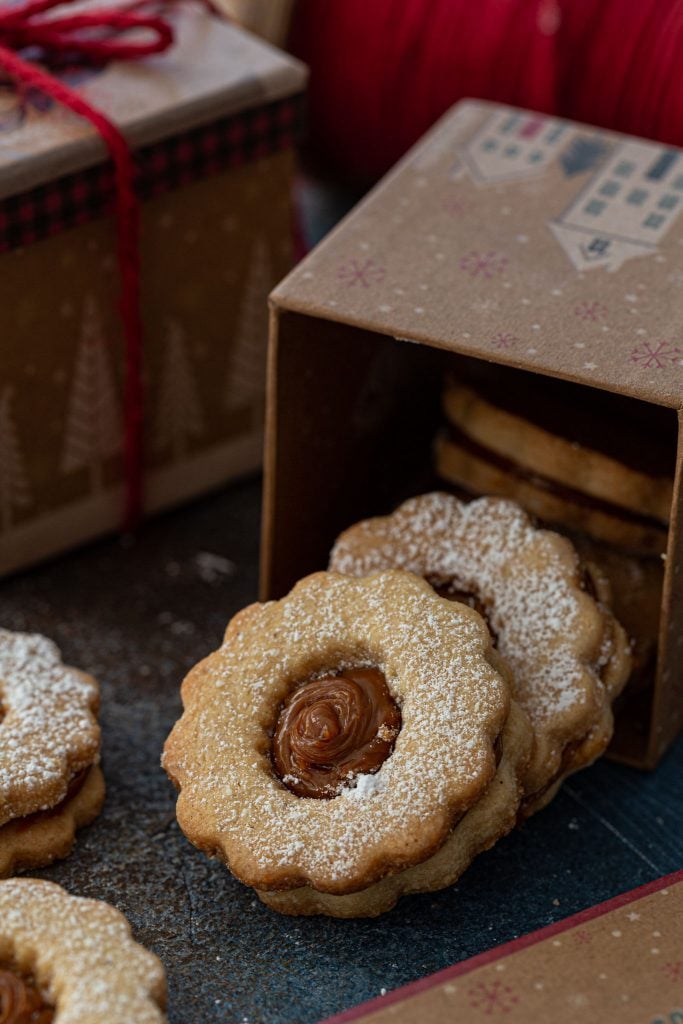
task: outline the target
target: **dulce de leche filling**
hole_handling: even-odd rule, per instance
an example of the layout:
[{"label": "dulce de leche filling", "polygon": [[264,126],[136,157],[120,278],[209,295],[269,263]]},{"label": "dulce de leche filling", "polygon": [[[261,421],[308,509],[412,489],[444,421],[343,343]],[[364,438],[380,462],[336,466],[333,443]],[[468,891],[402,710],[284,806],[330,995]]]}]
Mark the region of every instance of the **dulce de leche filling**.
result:
[{"label": "dulce de leche filling", "polygon": [[54,1008],[45,1003],[32,980],[22,976],[9,967],[0,964],[0,1024],[52,1024],[54,1017]]},{"label": "dulce de leche filling", "polygon": [[272,758],[276,773],[287,788],[298,796],[322,799],[332,799],[358,775],[375,773],[391,753],[401,725],[400,711],[389,690],[383,673],[377,668],[349,668],[338,674],[306,681],[296,686],[281,708],[272,742]]}]

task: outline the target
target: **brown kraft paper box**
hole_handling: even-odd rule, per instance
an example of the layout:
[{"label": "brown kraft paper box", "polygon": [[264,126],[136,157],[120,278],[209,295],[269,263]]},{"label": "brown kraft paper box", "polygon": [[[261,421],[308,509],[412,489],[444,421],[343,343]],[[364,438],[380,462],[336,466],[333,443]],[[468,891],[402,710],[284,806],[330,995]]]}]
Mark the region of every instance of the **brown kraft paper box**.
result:
[{"label": "brown kraft paper box", "polygon": [[681,450],[679,428],[683,379],[682,301],[683,250],[683,152],[645,141],[485,102],[465,100],[452,109],[347,218],[272,292],[262,587],[264,598],[282,596],[300,576],[325,566],[334,537],[357,519],[387,512],[409,495],[442,486],[433,473],[434,437],[442,421],[441,400],[444,378],[449,373],[492,371],[512,392],[523,377],[533,405],[541,402],[548,377],[568,382],[571,418],[582,418],[588,405],[604,407],[611,431],[643,421],[639,445],[660,456],[669,437],[668,471],[675,482],[666,550],[653,564],[660,584],[644,611],[652,619],[659,649],[646,682],[628,692],[618,710],[613,755],[639,766],[654,766],[680,728],[683,715],[681,557]]},{"label": "brown kraft paper box", "polygon": [[[300,130],[304,67],[193,2],[169,8],[177,42],[166,54],[134,64],[114,63],[96,71],[76,69],[65,78],[119,125],[134,151],[142,215],[141,280],[145,351],[145,502],[147,512],[169,506],[261,466],[269,290],[291,265],[291,214],[292,144]],[[22,94],[9,82],[0,85],[0,332],[0,574],[14,570],[119,526],[123,507],[123,341],[118,309],[119,280],[112,206],[112,181],[102,142],[87,123],[34,93]]]},{"label": "brown kraft paper box", "polygon": [[476,1024],[491,1020],[504,1020],[512,1024],[550,1020],[557,1024],[573,1024],[577,1019],[606,1024],[683,1024],[683,964],[680,947],[680,917],[683,910],[683,871],[660,879],[535,932],[488,951],[330,1019],[322,1024],[450,1024],[455,1020]]}]

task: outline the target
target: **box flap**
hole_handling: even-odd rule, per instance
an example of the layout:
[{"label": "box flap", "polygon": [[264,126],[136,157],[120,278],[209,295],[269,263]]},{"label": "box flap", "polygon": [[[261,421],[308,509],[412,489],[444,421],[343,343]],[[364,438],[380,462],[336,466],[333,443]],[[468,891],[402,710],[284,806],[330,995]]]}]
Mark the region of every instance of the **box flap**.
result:
[{"label": "box flap", "polygon": [[683,151],[661,145],[491,103],[465,100],[451,110],[360,205],[277,287],[272,300],[284,308],[582,383],[679,409],[683,390]]},{"label": "box flap", "polygon": [[[66,78],[86,99],[114,120],[134,146],[145,145],[225,116],[297,93],[304,88],[307,73],[304,65],[214,14],[197,2],[170,6],[163,13],[173,24],[177,44],[164,54],[131,63],[113,62],[102,69],[81,71]],[[11,85],[2,85],[0,95],[0,199],[99,162],[107,151],[91,124],[34,92],[22,95]]]}]

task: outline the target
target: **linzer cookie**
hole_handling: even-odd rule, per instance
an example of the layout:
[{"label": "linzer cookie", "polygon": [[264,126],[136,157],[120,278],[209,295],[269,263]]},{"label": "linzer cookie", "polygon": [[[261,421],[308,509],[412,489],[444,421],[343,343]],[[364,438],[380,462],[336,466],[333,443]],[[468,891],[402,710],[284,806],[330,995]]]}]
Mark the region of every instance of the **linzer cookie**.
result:
[{"label": "linzer cookie", "polygon": [[493,647],[485,623],[475,610],[440,598],[425,581],[402,571],[387,571],[362,580],[323,572],[304,578],[284,600],[249,606],[229,623],[222,647],[190,672],[182,686],[184,713],[166,742],[162,764],[179,791],[177,815],[182,830],[197,847],[225,862],[239,879],[255,888],[265,902],[286,913],[324,913],[340,916],[375,915],[391,907],[403,892],[424,891],[451,883],[475,855],[513,826],[522,792],[519,777],[529,759],[530,729],[524,713],[510,702],[506,670]]},{"label": "linzer cookie", "polygon": [[488,497],[465,504],[448,494],[431,493],[407,501],[391,515],[360,522],[339,537],[331,555],[330,568],[359,577],[392,566],[423,576],[440,593],[474,605],[484,614],[499,652],[511,668],[515,695],[530,718],[534,731],[534,751],[524,778],[525,789],[524,814],[532,813],[551,798],[561,778],[591,762],[604,750],[612,734],[612,702],[628,679],[631,662],[627,638],[606,604],[610,587],[600,571],[583,567],[569,541],[550,531],[535,528],[524,511],[513,502]]},{"label": "linzer cookie", "polygon": [[104,797],[104,782],[99,766],[100,732],[96,717],[99,703],[98,685],[93,678],[63,664],[58,650],[52,642],[41,636],[0,630],[0,878],[21,870],[39,867],[68,854],[72,847],[77,829],[91,822],[100,811]]},{"label": "linzer cookie", "polygon": [[35,879],[12,879],[0,882],[0,1021],[4,1024],[126,1024],[164,1024],[166,997],[165,973],[159,960],[133,940],[128,922],[117,910],[102,901],[73,897],[55,884]]},{"label": "linzer cookie", "polygon": [[[545,522],[580,530],[598,539],[644,555],[657,555],[665,550],[673,489],[673,468],[675,460],[675,425],[667,410],[641,410],[639,415],[657,421],[638,423],[638,409],[630,405],[628,417],[618,416],[619,396],[601,396],[600,405],[587,398],[579,416],[568,400],[568,385],[557,381],[545,381],[542,395],[535,391],[531,394],[523,376],[501,388],[493,377],[475,389],[453,379],[448,382],[443,401],[449,427],[439,435],[436,445],[436,467],[440,477],[474,494],[494,494],[513,498]],[[651,446],[643,443],[655,428],[663,440],[654,458]]]}]

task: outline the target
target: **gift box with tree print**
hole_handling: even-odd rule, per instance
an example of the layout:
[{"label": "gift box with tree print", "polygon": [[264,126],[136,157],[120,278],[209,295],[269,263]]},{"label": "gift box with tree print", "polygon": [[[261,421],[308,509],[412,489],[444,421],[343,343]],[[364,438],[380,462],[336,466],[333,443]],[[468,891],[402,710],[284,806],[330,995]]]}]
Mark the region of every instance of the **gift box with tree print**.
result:
[{"label": "gift box with tree print", "polygon": [[[137,193],[141,201],[141,302],[144,338],[145,444],[144,489],[146,512],[169,506],[260,466],[269,290],[291,264],[290,189],[293,165],[292,144],[299,130],[305,71],[300,64],[211,13],[204,5],[190,2],[168,6],[176,42],[166,53],[131,63],[119,61],[95,68],[63,68],[55,72],[120,127],[134,154]],[[113,172],[104,143],[91,125],[42,93],[5,79],[0,82],[0,333],[4,344],[0,379],[0,572],[13,570],[121,525],[125,489],[124,442],[123,328],[120,315]]]}]

